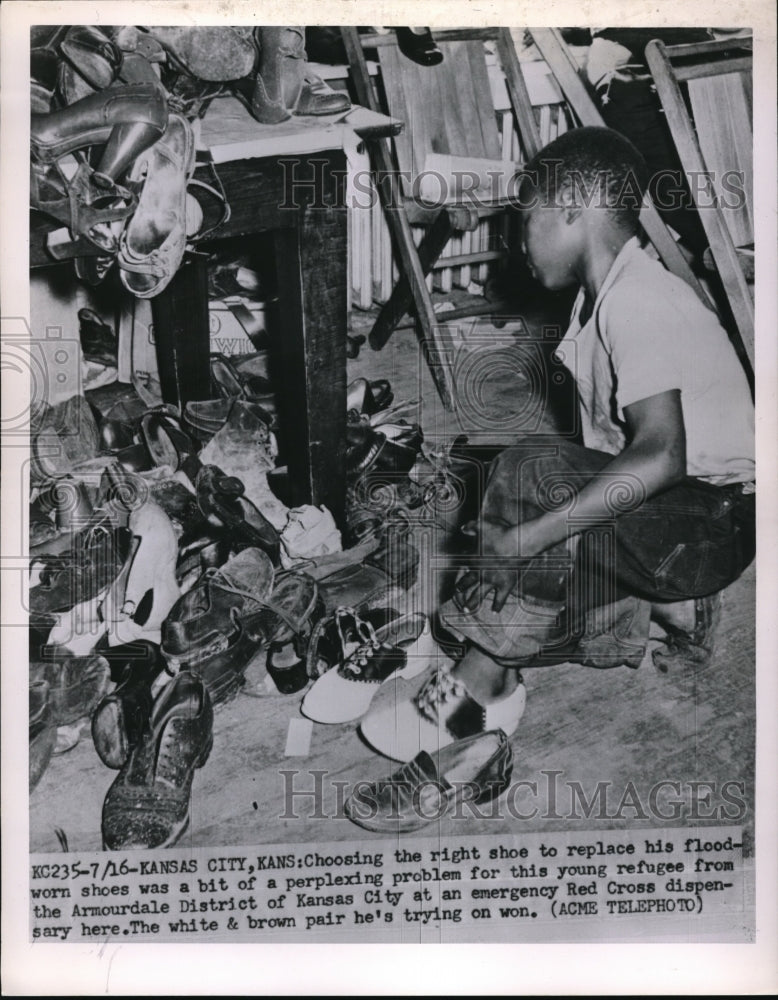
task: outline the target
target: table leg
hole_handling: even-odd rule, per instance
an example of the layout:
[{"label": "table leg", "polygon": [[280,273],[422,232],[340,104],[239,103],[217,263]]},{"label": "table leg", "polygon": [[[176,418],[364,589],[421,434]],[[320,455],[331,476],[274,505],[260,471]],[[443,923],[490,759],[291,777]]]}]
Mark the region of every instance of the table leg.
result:
[{"label": "table leg", "polygon": [[270,334],[277,373],[276,390],[282,446],[289,471],[292,503],[323,504],[330,510],[340,527],[344,528],[345,473],[347,297],[345,263],[347,250],[346,214],[344,209],[330,208],[302,211],[297,227],[275,230],[274,239],[278,286],[278,320]]},{"label": "table leg", "polygon": [[164,402],[183,409],[184,405],[191,400],[204,400],[210,397],[209,332],[207,254],[188,252],[177,273],[165,290],[151,300],[154,335],[162,396]]}]

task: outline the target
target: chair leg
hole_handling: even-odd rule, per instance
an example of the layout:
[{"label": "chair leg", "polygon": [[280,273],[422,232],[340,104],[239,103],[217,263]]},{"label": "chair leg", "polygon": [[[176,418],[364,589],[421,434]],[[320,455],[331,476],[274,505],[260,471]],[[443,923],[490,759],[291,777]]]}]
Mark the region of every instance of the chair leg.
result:
[{"label": "chair leg", "polygon": [[[382,308],[370,334],[369,343],[374,350],[381,350],[404,316],[414,303],[414,297],[408,280],[403,273],[399,279],[389,299]],[[425,277],[431,270],[454,231],[449,213],[443,208],[418,248],[418,256],[422,271]]]}]

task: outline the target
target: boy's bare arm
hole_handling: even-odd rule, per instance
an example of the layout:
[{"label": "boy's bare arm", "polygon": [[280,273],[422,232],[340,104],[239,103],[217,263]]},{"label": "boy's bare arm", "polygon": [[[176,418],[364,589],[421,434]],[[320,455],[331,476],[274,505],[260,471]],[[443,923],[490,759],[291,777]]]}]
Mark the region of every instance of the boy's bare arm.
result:
[{"label": "boy's bare arm", "polygon": [[[636,508],[647,499],[680,482],[686,475],[685,431],[680,390],[674,389],[637,401],[624,409],[629,439],[627,447],[609,463],[579,491],[572,508],[576,526],[582,528],[604,521]],[[568,537],[571,509],[550,512],[511,529],[513,545],[509,551],[523,557],[535,555]]]},{"label": "boy's bare arm", "polygon": [[[600,471],[578,492],[573,504],[514,526],[485,521],[480,524],[481,550],[483,555],[531,557],[566,539],[569,535],[571,513],[577,530],[609,520],[637,507],[647,499],[681,481],[686,474],[685,433],[680,393],[676,388],[638,401],[624,408],[629,437],[628,446]],[[488,593],[494,592],[493,606],[496,611],[500,610],[516,582],[515,572],[497,567],[466,575],[458,584],[463,606],[472,609],[477,608]]]}]

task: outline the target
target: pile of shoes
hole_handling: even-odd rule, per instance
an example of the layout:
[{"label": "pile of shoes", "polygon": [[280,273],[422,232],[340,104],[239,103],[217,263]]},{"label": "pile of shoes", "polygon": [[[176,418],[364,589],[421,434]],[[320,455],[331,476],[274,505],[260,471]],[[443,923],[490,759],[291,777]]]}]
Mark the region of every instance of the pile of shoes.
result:
[{"label": "pile of shoes", "polygon": [[[31,788],[37,786],[52,758],[71,750],[88,730],[103,764],[119,772],[103,803],[102,834],[106,849],[165,847],[174,844],[188,825],[190,793],[195,770],[206,763],[213,747],[213,711],[240,694],[294,694],[307,689],[305,713],[328,722],[359,716],[380,684],[394,677],[411,677],[428,662],[429,626],[423,614],[401,612],[401,598],[417,581],[419,557],[406,522],[379,517],[370,539],[345,552],[330,512],[311,506],[290,510],[272,493],[271,478],[279,458],[275,437],[274,399],[258,353],[245,359],[212,358],[212,399],[189,404],[183,414],[168,406],[146,406],[138,397],[101,405],[80,395],[37,412],[31,438],[29,627],[30,635],[29,722]],[[374,406],[392,400],[387,383],[351,385],[358,421],[387,412]],[[398,461],[361,462],[360,473],[404,474],[418,451],[403,440],[394,448],[412,453]],[[380,423],[363,425],[381,457],[394,441]],[[333,697],[341,708],[337,720],[326,707]],[[248,667],[261,681],[247,685]],[[420,440],[420,432],[408,426],[407,437]]]},{"label": "pile of shoes", "polygon": [[214,165],[204,156],[212,183],[194,177],[197,160],[192,122],[205,113],[208,103],[225,91],[245,96],[247,105],[258,121],[273,124],[293,115],[335,115],[351,107],[347,95],[333,91],[308,68],[302,28],[178,27],[103,27],[76,25],[33,27],[31,55],[31,207],[55,219],[64,227],[48,235],[46,248],[55,260],[74,259],[77,276],[91,285],[101,282],[115,263],[124,286],[138,298],[152,298],[165,289],[180,266],[187,245],[206,236],[203,208],[195,194],[220,201],[223,221],[230,212]]},{"label": "pile of shoes", "polygon": [[388,514],[416,509],[423,503],[423,493],[409,476],[419,457],[423,440],[421,426],[403,419],[392,419],[393,394],[387,380],[370,381],[359,377],[348,386],[347,397],[348,414],[346,455],[348,484],[347,507],[348,543],[357,544],[379,531]]}]

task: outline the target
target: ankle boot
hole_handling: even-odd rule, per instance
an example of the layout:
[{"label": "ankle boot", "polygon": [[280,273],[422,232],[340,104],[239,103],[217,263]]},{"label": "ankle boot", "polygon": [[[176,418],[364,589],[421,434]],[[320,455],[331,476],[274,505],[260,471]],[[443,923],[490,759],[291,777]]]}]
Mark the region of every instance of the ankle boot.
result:
[{"label": "ankle boot", "polygon": [[251,107],[254,116],[260,123],[275,124],[288,119],[291,115],[290,110],[296,107],[303,85],[305,68],[304,27],[263,27],[255,30],[260,49],[259,69],[256,78]]}]

